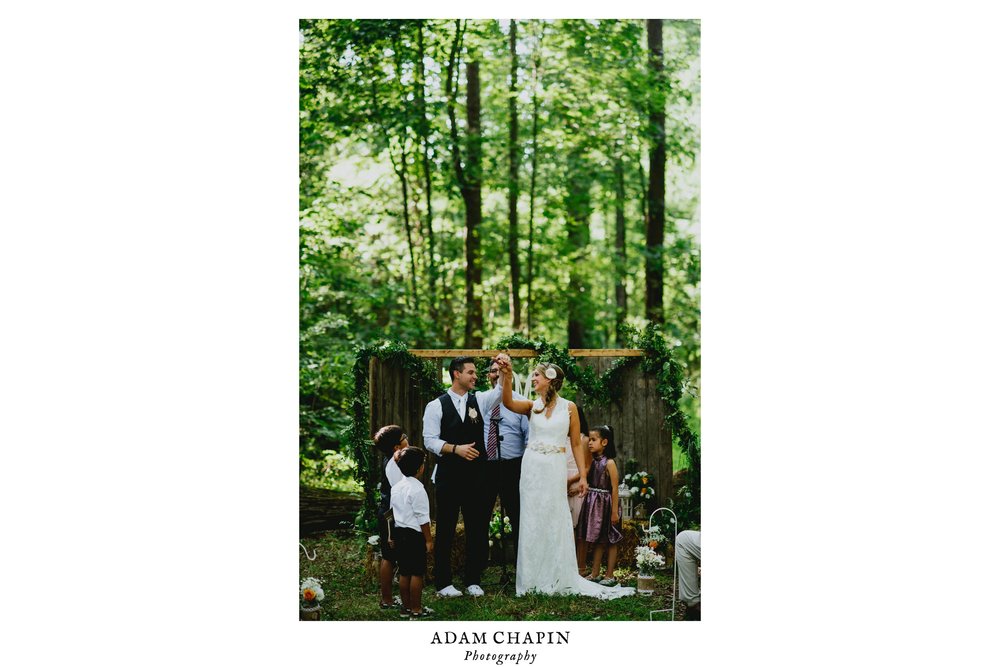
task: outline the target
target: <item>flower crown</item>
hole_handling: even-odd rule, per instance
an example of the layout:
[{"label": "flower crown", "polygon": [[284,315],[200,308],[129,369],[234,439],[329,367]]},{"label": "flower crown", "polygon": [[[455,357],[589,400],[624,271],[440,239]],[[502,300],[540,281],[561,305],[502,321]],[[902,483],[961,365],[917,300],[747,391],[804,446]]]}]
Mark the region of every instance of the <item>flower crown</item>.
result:
[{"label": "flower crown", "polygon": [[547,379],[553,380],[557,378],[557,372],[554,368],[550,367],[545,370],[544,374]]}]

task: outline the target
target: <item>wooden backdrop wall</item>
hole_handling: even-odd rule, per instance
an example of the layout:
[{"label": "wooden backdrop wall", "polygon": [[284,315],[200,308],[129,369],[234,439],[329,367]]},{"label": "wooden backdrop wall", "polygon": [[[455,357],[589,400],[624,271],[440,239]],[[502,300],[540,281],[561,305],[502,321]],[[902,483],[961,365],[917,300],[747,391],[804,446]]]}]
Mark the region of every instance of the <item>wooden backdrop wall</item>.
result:
[{"label": "wooden backdrop wall", "polygon": [[[619,468],[623,470],[625,461],[630,458],[636,459],[640,467],[655,475],[658,499],[667,499],[671,493],[672,471],[671,433],[664,425],[664,405],[656,390],[656,380],[642,372],[638,364],[633,364],[623,375],[622,401],[604,405],[595,405],[584,408],[590,425],[607,423],[614,427]],[[403,368],[372,357],[369,368],[371,436],[383,425],[399,424],[408,436],[411,446],[423,447],[422,418],[425,405],[440,394],[428,396],[412,388],[408,372]],[[584,365],[592,366],[600,374],[607,370],[623,353],[634,356],[638,351],[624,350],[569,350]],[[478,357],[493,357],[497,351],[439,350],[413,350],[414,355],[429,359],[442,375],[451,359],[462,354]],[[430,479],[433,468],[431,464],[425,468],[422,478],[431,501],[432,516],[435,512],[435,496]],[[510,355],[515,358],[515,369],[523,374],[525,362],[517,357],[529,357],[535,354],[529,350],[511,350]],[[377,464],[372,470],[374,486],[380,479],[380,468]]]}]

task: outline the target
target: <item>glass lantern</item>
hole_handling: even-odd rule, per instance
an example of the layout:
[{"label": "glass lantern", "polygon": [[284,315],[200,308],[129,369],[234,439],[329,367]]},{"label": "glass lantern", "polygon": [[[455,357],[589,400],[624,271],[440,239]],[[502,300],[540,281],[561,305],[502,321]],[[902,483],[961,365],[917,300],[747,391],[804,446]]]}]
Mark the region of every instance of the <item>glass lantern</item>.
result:
[{"label": "glass lantern", "polygon": [[633,519],[633,503],[631,490],[623,483],[619,487],[619,494],[618,494],[622,504],[622,519]]}]

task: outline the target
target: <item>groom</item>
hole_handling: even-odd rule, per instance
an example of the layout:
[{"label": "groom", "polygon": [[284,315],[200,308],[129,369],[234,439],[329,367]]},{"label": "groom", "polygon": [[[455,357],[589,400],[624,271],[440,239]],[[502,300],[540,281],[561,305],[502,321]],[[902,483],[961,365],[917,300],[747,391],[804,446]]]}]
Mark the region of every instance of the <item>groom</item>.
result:
[{"label": "groom", "polygon": [[433,577],[440,597],[453,597],[463,595],[453,584],[451,555],[459,512],[463,515],[466,544],[464,584],[469,595],[480,596],[485,593],[480,585],[482,572],[487,563],[489,511],[486,498],[487,476],[487,452],[484,434],[484,419],[488,419],[495,405],[502,397],[500,384],[489,391],[472,395],[478,378],[474,358],[466,356],[454,359],[448,367],[452,385],[446,393],[427,404],[423,418],[423,441],[425,448],[438,456],[438,462],[433,476],[436,496],[436,526]]}]

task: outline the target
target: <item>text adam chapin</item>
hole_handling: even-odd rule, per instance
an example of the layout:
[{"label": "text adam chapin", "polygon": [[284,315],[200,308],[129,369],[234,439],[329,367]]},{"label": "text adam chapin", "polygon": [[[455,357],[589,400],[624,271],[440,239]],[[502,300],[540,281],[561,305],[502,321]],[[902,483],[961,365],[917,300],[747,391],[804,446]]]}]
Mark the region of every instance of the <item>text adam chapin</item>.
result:
[{"label": "text adam chapin", "polygon": [[[540,631],[530,632],[509,631],[483,632],[439,632],[435,631],[430,641],[431,645],[516,645],[520,646],[531,645],[560,645],[569,643],[570,631],[544,632]],[[501,666],[508,662],[517,665],[523,663],[529,665],[533,664],[538,655],[527,650],[512,652],[491,652],[473,649],[465,651],[464,661],[489,661]]]}]

